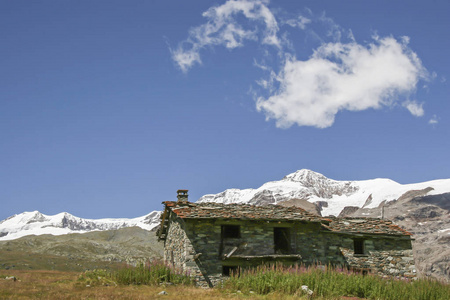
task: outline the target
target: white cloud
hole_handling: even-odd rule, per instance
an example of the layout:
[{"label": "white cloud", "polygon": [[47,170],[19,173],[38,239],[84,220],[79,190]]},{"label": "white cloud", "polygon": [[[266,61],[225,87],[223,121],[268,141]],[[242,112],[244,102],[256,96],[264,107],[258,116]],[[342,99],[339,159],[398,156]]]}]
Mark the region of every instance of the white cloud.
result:
[{"label": "white cloud", "polygon": [[[424,115],[423,103],[407,100],[416,90],[420,79],[429,79],[436,75],[428,73],[415,53],[408,47],[409,37],[398,38],[373,36],[372,42],[364,45],[358,43],[350,30],[341,27],[323,13],[317,17],[308,9],[307,16],[286,17],[278,23],[276,17],[283,14],[278,11],[276,16],[268,7],[269,0],[228,0],[222,5],[212,7],[202,14],[208,21],[204,24],[190,29],[188,38],[171,51],[173,59],[183,72],[187,72],[193,65],[202,63],[200,53],[203,49],[218,46],[230,49],[244,46],[245,42],[252,40],[271,47],[265,47],[266,53],[275,49],[279,57],[275,60],[270,59],[268,53],[260,63],[254,58],[254,65],[268,74],[255,82],[264,90],[266,96],[256,96],[256,109],[265,114],[267,120],[274,119],[277,127],[288,128],[294,125],[324,128],[332,126],[338,111],[359,111],[392,106],[400,104],[413,115],[419,117]],[[299,60],[291,53],[295,53],[293,41],[289,40],[292,32],[282,31],[288,27],[301,29],[307,37],[320,44],[307,60]],[[276,68],[265,62],[280,62]]]},{"label": "white cloud", "polygon": [[[416,54],[409,49],[406,43],[407,39],[397,40],[391,37],[381,38],[375,37],[374,42],[366,46],[353,42],[345,44],[341,43],[329,43],[321,45],[308,60],[300,61],[293,57],[288,58],[276,78],[279,85],[278,90],[266,99],[262,97],[257,98],[257,110],[266,113],[266,119],[275,119],[277,127],[288,128],[295,124],[302,126],[314,126],[320,128],[330,127],[334,123],[335,115],[341,110],[358,111],[372,108],[376,109],[394,104],[397,100],[397,96],[413,92],[419,79],[426,76],[426,72]],[[409,111],[416,115],[421,113],[419,106],[415,105],[416,111]]]},{"label": "white cloud", "polygon": [[191,50],[184,51],[179,48],[173,51],[172,52],[172,57],[177,63],[180,68],[183,72],[187,72],[190,67],[196,63],[201,64],[201,61],[200,56],[198,51],[194,49],[189,49]]},{"label": "white cloud", "polygon": [[429,121],[428,123],[431,124],[437,124],[438,122],[438,117],[435,115],[433,115],[433,116]]},{"label": "white cloud", "polygon": [[408,101],[410,100],[403,102],[402,104],[413,116],[420,117],[424,115],[423,104],[424,103],[418,103],[415,101]]},{"label": "white cloud", "polygon": [[[182,43],[175,49],[171,50],[173,60],[176,62],[183,72],[187,72],[195,63],[201,64],[200,50],[208,46],[216,46],[220,45],[230,49],[243,46],[245,40],[256,40],[260,39],[262,44],[271,45],[280,48],[280,41],[277,36],[278,26],[276,19],[266,5],[270,1],[262,0],[257,0],[253,1],[245,0],[228,0],[225,4],[218,6],[212,7],[202,14],[208,19],[207,23],[191,29],[187,40]],[[254,25],[249,28],[245,28],[236,21],[236,16],[241,14]],[[264,28],[261,32],[256,25],[264,24]]]},{"label": "white cloud", "polygon": [[311,20],[301,15],[298,16],[298,17],[294,19],[290,19],[285,22],[287,24],[292,27],[297,27],[303,30],[305,29],[307,24],[311,23]]}]

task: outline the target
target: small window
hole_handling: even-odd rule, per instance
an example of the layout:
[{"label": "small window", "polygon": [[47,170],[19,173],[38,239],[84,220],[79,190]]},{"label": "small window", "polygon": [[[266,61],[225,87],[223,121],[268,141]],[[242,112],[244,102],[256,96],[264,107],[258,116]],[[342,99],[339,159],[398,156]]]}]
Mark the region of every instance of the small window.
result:
[{"label": "small window", "polygon": [[237,266],[223,266],[222,269],[222,274],[223,276],[227,276],[238,275],[239,270]]},{"label": "small window", "polygon": [[222,228],[222,237],[225,238],[240,238],[240,226],[238,225],[223,225]]},{"label": "small window", "polygon": [[364,240],[362,239],[354,239],[354,254],[364,254]]},{"label": "small window", "polygon": [[289,254],[290,252],[290,237],[289,230],[288,228],[274,227],[274,250],[275,254]]}]

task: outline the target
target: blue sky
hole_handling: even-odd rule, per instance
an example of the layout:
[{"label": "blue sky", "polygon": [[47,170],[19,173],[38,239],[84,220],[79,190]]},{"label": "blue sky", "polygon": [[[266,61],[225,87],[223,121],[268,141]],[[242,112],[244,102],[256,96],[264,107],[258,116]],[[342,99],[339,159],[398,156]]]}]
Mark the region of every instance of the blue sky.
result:
[{"label": "blue sky", "polygon": [[190,200],[231,188],[254,188],[303,168],[314,170],[336,180],[355,180],[389,178],[401,183],[412,183],[450,177],[450,86],[450,38],[450,3],[446,1],[109,1],[0,1],[0,179],[1,219],[20,212],[38,210],[48,215],[66,211],[83,218],[136,217],[161,208],[161,201],[175,200],[177,188],[190,189]]}]

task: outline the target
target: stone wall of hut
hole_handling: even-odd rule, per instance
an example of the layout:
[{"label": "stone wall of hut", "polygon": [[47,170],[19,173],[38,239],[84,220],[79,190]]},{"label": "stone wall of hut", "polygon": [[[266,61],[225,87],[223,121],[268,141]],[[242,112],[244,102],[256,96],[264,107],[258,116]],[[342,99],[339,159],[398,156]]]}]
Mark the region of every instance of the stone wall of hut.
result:
[{"label": "stone wall of hut", "polygon": [[[388,275],[408,277],[415,276],[414,260],[412,254],[411,241],[409,236],[393,238],[369,235],[362,235],[343,234],[321,230],[320,223],[314,223],[262,221],[250,221],[199,219],[181,219],[171,216],[170,223],[166,240],[164,257],[166,262],[191,274],[200,286],[214,286],[220,283],[223,277],[224,268],[231,267],[245,267],[268,262],[281,262],[286,264],[323,265],[330,265],[377,273],[381,275]],[[278,259],[275,252],[274,231],[275,227],[287,228],[286,232],[289,236],[291,259]],[[239,237],[223,238],[223,226],[240,226]],[[354,254],[354,238],[364,239],[364,255]],[[256,256],[272,256],[261,260],[250,258]]]}]

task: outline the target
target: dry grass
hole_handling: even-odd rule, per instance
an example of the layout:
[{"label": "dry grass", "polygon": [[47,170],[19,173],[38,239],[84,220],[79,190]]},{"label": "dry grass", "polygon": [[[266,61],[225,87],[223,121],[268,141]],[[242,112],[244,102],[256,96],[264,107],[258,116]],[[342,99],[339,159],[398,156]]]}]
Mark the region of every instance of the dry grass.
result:
[{"label": "dry grass", "polygon": [[120,267],[123,263],[103,261],[94,261],[80,258],[74,259],[67,256],[53,255],[45,253],[33,253],[29,251],[12,250],[8,249],[7,250],[1,249],[1,242],[0,245],[0,266],[2,269],[29,270],[49,270],[72,271],[83,271],[87,269],[112,269]]},{"label": "dry grass", "polygon": [[[300,299],[297,297],[292,297],[284,295],[272,294],[263,296],[253,295],[245,295],[237,293],[228,292],[218,289],[205,289],[187,286],[151,286],[139,285],[97,286],[91,287],[79,284],[77,280],[81,274],[77,272],[47,271],[47,270],[38,271],[34,270],[4,270],[0,272],[0,299],[178,299],[182,300],[191,299],[265,299],[269,300],[282,299]],[[7,276],[15,276],[17,281],[3,279]],[[162,291],[166,291],[168,295],[157,295]]]}]

